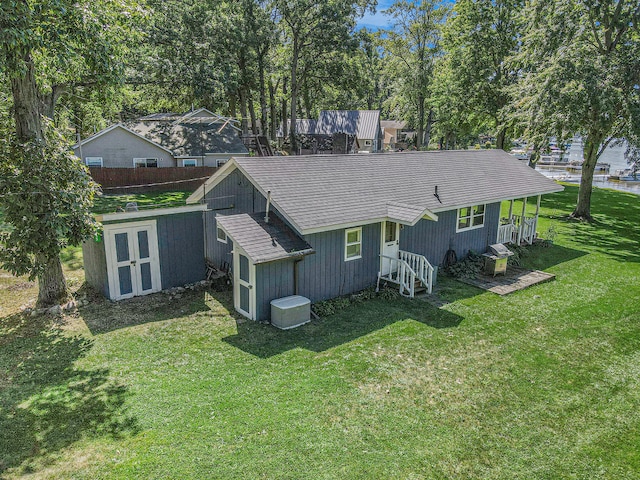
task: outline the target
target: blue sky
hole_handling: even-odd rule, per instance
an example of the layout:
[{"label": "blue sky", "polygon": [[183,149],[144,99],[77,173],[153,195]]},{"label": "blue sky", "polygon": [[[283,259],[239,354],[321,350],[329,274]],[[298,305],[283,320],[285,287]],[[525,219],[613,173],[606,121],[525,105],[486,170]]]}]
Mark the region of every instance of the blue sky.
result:
[{"label": "blue sky", "polygon": [[378,0],[377,10],[375,14],[368,13],[362,18],[357,22],[357,28],[367,27],[370,30],[376,30],[388,27],[389,19],[382,14],[381,11],[386,9],[392,4],[394,0]]}]

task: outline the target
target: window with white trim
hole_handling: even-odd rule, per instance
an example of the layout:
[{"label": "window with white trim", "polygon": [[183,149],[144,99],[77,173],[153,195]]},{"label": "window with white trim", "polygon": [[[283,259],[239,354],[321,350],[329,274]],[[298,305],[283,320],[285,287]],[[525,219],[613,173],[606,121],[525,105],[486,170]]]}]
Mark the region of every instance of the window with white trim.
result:
[{"label": "window with white trim", "polygon": [[86,166],[91,167],[103,167],[103,158],[101,157],[85,157],[85,162]]},{"label": "window with white trim", "polygon": [[225,164],[228,160],[229,159],[218,159],[216,162],[216,166],[219,167],[220,167]]},{"label": "window with white trim", "polygon": [[193,167],[197,166],[197,159],[183,159],[182,162],[182,166],[185,167]]},{"label": "window with white trim", "polygon": [[353,228],[345,230],[345,261],[353,260],[361,258],[362,240],[362,227]]},{"label": "window with white trim", "polygon": [[158,159],[156,158],[135,158],[134,157],[133,162],[135,168],[157,168],[158,166]]},{"label": "window with white trim", "polygon": [[458,232],[482,227],[484,225],[485,211],[486,205],[482,204],[482,205],[469,206],[458,209],[457,222],[457,226],[456,231]]},{"label": "window with white trim", "polygon": [[222,243],[227,243],[227,236],[223,229],[219,227],[218,226],[216,230],[217,234],[217,240]]}]

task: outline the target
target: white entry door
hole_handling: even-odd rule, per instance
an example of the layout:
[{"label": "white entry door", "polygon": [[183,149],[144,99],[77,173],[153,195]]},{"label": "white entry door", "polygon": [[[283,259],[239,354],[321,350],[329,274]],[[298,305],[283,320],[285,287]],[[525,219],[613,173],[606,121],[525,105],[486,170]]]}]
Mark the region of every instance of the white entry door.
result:
[{"label": "white entry door", "polygon": [[233,262],[234,305],[236,310],[250,319],[255,320],[255,266],[248,257],[243,250],[234,245]]},{"label": "white entry door", "polygon": [[[382,244],[381,251],[383,256],[397,258],[399,257],[399,237],[400,227],[399,223],[386,221],[382,223]],[[395,272],[397,269],[397,263],[393,261],[393,263],[383,257],[381,259],[381,272],[383,276]]]},{"label": "white entry door", "polygon": [[161,285],[156,224],[155,220],[146,222],[137,222],[115,225],[108,225],[104,226],[105,246],[109,279],[110,299],[117,300],[152,293],[161,290]]}]

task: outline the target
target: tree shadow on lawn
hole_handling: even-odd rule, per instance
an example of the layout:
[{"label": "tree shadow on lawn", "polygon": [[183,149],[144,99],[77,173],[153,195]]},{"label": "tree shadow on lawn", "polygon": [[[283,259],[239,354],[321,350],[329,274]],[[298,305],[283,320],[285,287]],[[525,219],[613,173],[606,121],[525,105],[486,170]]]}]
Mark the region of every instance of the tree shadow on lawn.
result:
[{"label": "tree shadow on lawn", "polygon": [[[255,356],[265,358],[298,348],[316,352],[321,352],[349,342],[384,328],[395,323],[410,319],[436,329],[456,328],[464,318],[445,310],[437,308],[423,301],[400,298],[395,300],[387,300],[378,298],[353,305],[333,315],[328,316],[291,330],[281,330],[271,325],[251,321],[235,315],[237,326],[237,334],[221,339],[229,344]],[[233,311],[233,305],[226,305],[230,312]],[[473,289],[479,293],[479,289]]]},{"label": "tree shadow on lawn", "polygon": [[606,189],[594,188],[591,203],[592,222],[584,222],[572,219],[567,216],[575,208],[577,192],[577,187],[565,185],[566,191],[550,195],[545,200],[545,207],[566,211],[566,216],[558,217],[548,217],[560,222],[572,241],[583,245],[586,250],[601,253],[623,262],[640,262],[640,197],[634,194]]},{"label": "tree shadow on lawn", "polygon": [[157,293],[114,302],[107,299],[100,294],[93,292],[89,305],[79,308],[80,313],[90,331],[94,335],[105,333],[119,329],[143,324],[168,320],[203,311],[209,311],[210,307],[205,303],[205,292],[201,290],[192,291],[188,290],[182,293],[176,294]]},{"label": "tree shadow on lawn", "polygon": [[83,357],[92,347],[93,341],[82,337],[65,335],[49,316],[29,317],[21,313],[0,319],[0,401],[0,474],[10,468],[20,467],[21,473],[29,473],[54,461],[55,453],[69,446],[84,437],[107,435],[114,437],[137,434],[138,429],[136,419],[126,413],[125,403],[128,395],[126,388],[109,378],[109,369],[77,369],[73,363]]}]

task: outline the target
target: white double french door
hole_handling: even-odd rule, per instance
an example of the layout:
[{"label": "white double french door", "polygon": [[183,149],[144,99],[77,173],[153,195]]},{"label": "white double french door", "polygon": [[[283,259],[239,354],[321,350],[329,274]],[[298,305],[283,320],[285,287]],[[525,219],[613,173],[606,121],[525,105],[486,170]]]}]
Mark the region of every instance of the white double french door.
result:
[{"label": "white double french door", "polygon": [[104,226],[105,248],[109,281],[109,292],[111,300],[118,300],[160,291],[161,287],[156,222],[155,221],[137,222]]}]

